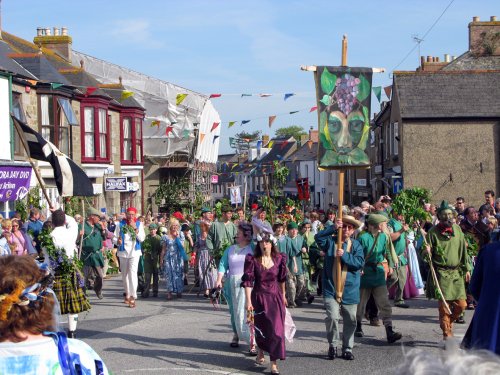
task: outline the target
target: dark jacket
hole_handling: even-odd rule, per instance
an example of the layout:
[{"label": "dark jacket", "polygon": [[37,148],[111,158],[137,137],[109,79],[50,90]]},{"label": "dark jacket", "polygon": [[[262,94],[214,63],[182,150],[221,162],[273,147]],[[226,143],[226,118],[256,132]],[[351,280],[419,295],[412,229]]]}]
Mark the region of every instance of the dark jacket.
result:
[{"label": "dark jacket", "polygon": [[[344,242],[343,245],[344,253],[341,258],[342,267],[347,264],[347,272],[342,299],[342,303],[346,305],[358,304],[360,299],[360,271],[363,267],[364,263],[364,258],[362,246],[357,240],[351,239],[352,244],[350,252],[345,251],[348,243]],[[316,242],[320,249],[326,253],[325,257],[323,273],[323,292],[325,298],[336,298],[336,293],[333,281],[333,268],[336,249],[337,236],[336,235],[337,231],[333,225],[326,229],[317,233],[315,237]]]}]

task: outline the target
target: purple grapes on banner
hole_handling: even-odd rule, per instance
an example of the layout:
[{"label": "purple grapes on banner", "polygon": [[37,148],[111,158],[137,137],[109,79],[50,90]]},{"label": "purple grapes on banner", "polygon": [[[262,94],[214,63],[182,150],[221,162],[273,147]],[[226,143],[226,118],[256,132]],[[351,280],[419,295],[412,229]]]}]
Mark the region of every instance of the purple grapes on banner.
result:
[{"label": "purple grapes on banner", "polygon": [[352,111],[355,104],[357,100],[356,95],[358,94],[359,90],[358,86],[360,82],[360,79],[349,74],[344,74],[342,77],[337,79],[336,83],[336,87],[333,95],[336,101],[341,112],[347,115]]}]

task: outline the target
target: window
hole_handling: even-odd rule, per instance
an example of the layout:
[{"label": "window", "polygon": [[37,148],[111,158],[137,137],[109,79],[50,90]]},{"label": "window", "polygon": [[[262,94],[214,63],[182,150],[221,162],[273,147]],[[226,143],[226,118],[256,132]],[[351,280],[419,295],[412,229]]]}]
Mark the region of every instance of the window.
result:
[{"label": "window", "polygon": [[52,142],[61,152],[67,155],[70,155],[71,144],[70,131],[70,125],[78,125],[74,112],[68,99],[63,97],[58,97],[51,95],[40,95],[40,114],[41,134],[45,140]]},{"label": "window", "polygon": [[398,155],[399,151],[399,129],[398,122],[396,122],[392,125],[394,125],[393,132],[394,132],[394,136],[393,140],[394,144],[393,149],[393,153],[394,155]]},{"label": "window", "polygon": [[131,118],[128,117],[123,119],[123,127],[122,131],[123,137],[123,155],[122,159],[125,161],[132,161],[132,125]]},{"label": "window", "polygon": [[82,155],[82,161],[87,162],[109,162],[109,141],[110,137],[109,130],[109,117],[107,112],[107,108],[97,105],[82,104],[83,110],[83,120],[84,124],[82,128]]},{"label": "window", "polygon": [[135,158],[137,162],[141,162],[141,157],[142,151],[141,153],[142,135],[142,120],[139,118],[135,118],[135,154],[136,158]]},{"label": "window", "polygon": [[[26,119],[24,110],[22,104],[22,98],[21,94],[17,93],[13,93],[12,102],[12,112],[15,117],[22,122],[26,123]],[[19,135],[17,131],[14,126],[14,155],[24,155],[24,149],[19,137]]]}]

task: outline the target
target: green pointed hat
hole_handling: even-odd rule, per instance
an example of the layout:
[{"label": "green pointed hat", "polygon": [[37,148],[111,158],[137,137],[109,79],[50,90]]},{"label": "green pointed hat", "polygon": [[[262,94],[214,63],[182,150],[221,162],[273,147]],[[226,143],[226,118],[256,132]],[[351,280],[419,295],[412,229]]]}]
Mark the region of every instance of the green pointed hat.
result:
[{"label": "green pointed hat", "polygon": [[454,208],[453,207],[449,205],[448,201],[444,200],[440,203],[442,204],[437,208],[436,213],[439,215],[441,211],[446,210],[452,210],[453,212]]}]

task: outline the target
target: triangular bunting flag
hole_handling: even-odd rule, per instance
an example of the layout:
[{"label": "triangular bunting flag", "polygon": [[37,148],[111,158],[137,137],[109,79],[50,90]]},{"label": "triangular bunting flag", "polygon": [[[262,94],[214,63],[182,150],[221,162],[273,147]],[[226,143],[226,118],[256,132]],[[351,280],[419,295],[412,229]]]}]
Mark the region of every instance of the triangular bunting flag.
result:
[{"label": "triangular bunting flag", "polygon": [[205,134],[204,133],[200,133],[200,143],[202,143],[205,137]]},{"label": "triangular bunting flag", "polygon": [[289,114],[294,114],[300,112],[298,111],[293,111],[289,112]]},{"label": "triangular bunting flag", "polygon": [[295,95],[294,93],[285,93],[284,95],[284,99],[285,101],[289,98]]},{"label": "triangular bunting flag", "polygon": [[277,156],[276,154],[276,158],[279,160],[282,160],[284,158],[282,156],[278,154]]},{"label": "triangular bunting flag", "polygon": [[54,90],[64,85],[60,83],[50,83],[51,89]]},{"label": "triangular bunting flag", "polygon": [[318,107],[316,106],[315,106],[311,107],[311,109],[309,111],[310,113],[317,110]]},{"label": "triangular bunting flag", "polygon": [[121,93],[120,101],[123,101],[130,97],[134,95],[135,94],[131,91],[125,90]]},{"label": "triangular bunting flag", "polygon": [[233,170],[239,165],[236,163],[234,163],[231,169],[232,170]]},{"label": "triangular bunting flag", "polygon": [[371,88],[373,89],[372,90],[375,95],[376,96],[378,101],[380,102],[381,100],[381,93],[382,87],[380,86],[375,86]]},{"label": "triangular bunting flag", "polygon": [[170,132],[171,133],[173,130],[173,126],[167,126],[166,129],[165,135],[168,136]]},{"label": "triangular bunting flag", "polygon": [[36,86],[38,81],[34,80],[25,80],[31,84],[31,85]]},{"label": "triangular bunting flag", "polygon": [[217,98],[221,97],[221,94],[212,94],[208,97],[210,98],[208,99]]},{"label": "triangular bunting flag", "polygon": [[268,97],[272,96],[272,94],[262,93],[258,95],[261,97]]},{"label": "triangular bunting flag", "polygon": [[286,141],[284,141],[281,145],[280,149],[284,149],[285,147],[288,143],[287,139]]},{"label": "triangular bunting flag", "polygon": [[256,145],[256,149],[259,151],[261,149],[262,145],[262,140],[258,140]]},{"label": "triangular bunting flag", "polygon": [[237,122],[235,121],[230,121],[228,127],[229,128],[230,128]]},{"label": "triangular bunting flag", "polygon": [[84,95],[87,97],[88,96],[95,92],[98,89],[95,87],[87,87],[87,88]]},{"label": "triangular bunting flag", "polygon": [[242,125],[249,123],[251,120],[243,120],[242,123]]},{"label": "triangular bunting flag", "polygon": [[176,105],[178,105],[182,103],[187,96],[189,94],[177,94],[176,99]]},{"label": "triangular bunting flag", "polygon": [[211,131],[211,132],[217,128],[220,123],[218,122],[214,122],[210,131]]},{"label": "triangular bunting flag", "polygon": [[271,115],[273,116],[269,116],[269,127],[271,127],[273,122],[275,121],[276,117],[276,115]]},{"label": "triangular bunting flag", "polygon": [[250,97],[253,95],[251,94],[241,94],[241,97]]},{"label": "triangular bunting flag", "polygon": [[388,99],[391,99],[392,89],[392,85],[390,86],[384,87],[384,91]]},{"label": "triangular bunting flag", "polygon": [[213,143],[215,143],[216,139],[220,138],[219,137],[219,135],[215,135],[213,138]]},{"label": "triangular bunting flag", "polygon": [[267,148],[272,148],[274,144],[274,140],[272,140],[268,143]]},{"label": "triangular bunting flag", "polygon": [[183,137],[184,139],[189,138],[190,133],[188,129],[184,129],[186,130],[183,130]]},{"label": "triangular bunting flag", "polygon": [[160,121],[158,120],[154,120],[152,121],[150,126],[152,127],[157,126],[159,127],[160,123]]}]

